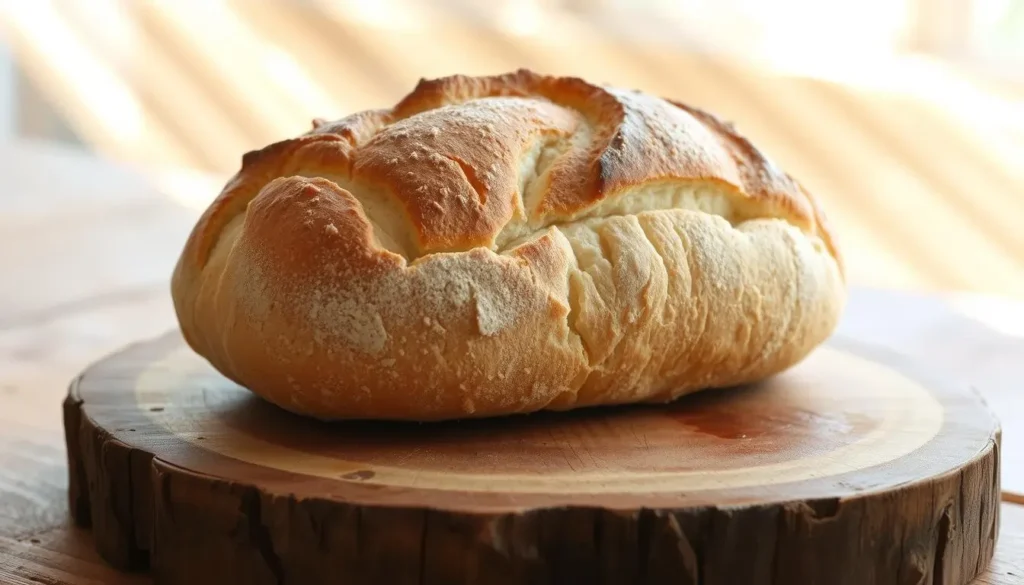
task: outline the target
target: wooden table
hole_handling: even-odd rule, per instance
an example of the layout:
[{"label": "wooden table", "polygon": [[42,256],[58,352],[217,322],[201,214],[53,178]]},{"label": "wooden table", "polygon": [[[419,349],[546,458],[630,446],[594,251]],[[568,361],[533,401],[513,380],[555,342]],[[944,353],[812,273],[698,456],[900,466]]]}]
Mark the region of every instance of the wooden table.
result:
[{"label": "wooden table", "polygon": [[[151,583],[147,576],[121,574],[107,567],[94,552],[89,534],[71,527],[67,517],[65,456],[59,409],[68,382],[84,365],[132,340],[154,336],[174,326],[166,278],[198,210],[181,205],[154,187],[152,176],[40,144],[0,145],[0,271],[6,286],[0,287],[0,583],[97,584]],[[1024,584],[1024,422],[1024,398],[1018,389],[1024,382],[1024,303],[967,295],[933,296],[855,288],[843,326],[844,332],[886,346],[945,369],[957,382],[972,385],[984,396],[1004,424],[1002,529],[995,559],[978,584]]]}]

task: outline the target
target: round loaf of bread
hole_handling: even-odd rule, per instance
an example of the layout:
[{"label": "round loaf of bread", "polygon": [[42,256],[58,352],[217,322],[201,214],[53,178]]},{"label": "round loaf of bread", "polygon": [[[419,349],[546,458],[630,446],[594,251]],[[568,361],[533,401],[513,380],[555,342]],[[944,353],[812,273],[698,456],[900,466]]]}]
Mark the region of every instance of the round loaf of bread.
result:
[{"label": "round loaf of bread", "polygon": [[392,109],[361,112],[334,122],[315,120],[311,132],[244,155],[241,168],[197,223],[174,270],[172,292],[181,329],[188,344],[227,377],[287,410],[323,419],[353,418],[435,420],[627,403],[669,401],[693,391],[737,385],[773,375],[797,363],[833,332],[846,299],[842,262],[818,203],[728,124],[703,111],[643,93],[521,71],[505,75],[424,80]]}]

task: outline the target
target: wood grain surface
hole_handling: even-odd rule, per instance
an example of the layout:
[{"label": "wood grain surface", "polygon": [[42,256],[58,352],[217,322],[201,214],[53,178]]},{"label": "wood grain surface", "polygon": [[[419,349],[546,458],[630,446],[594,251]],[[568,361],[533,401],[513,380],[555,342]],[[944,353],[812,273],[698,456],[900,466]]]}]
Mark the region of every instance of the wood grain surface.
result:
[{"label": "wood grain surface", "polygon": [[[69,527],[66,491],[67,481],[60,406],[70,379],[90,362],[134,340],[154,337],[175,324],[166,289],[174,244],[154,236],[171,230],[188,231],[195,212],[183,207],[154,186],[153,176],[51,147],[31,144],[0,145],[0,217],[5,227],[33,222],[59,240],[65,228],[85,228],[63,246],[50,246],[27,263],[20,254],[0,254],[7,281],[18,285],[3,288],[0,308],[0,582],[69,584],[150,583],[147,577],[114,571],[98,558],[88,532]],[[951,380],[963,380],[976,387],[997,413],[1003,424],[1004,462],[1021,459],[1024,412],[1019,390],[1024,374],[1023,302],[988,297],[936,296],[855,288],[841,332],[914,356],[938,356]],[[1024,508],[1005,502],[1001,507],[1001,530],[993,562],[976,583],[1007,585],[1024,583]],[[85,222],[63,212],[80,203],[66,190],[50,188],[44,177],[76,177],[93,192],[92,204],[105,208]],[[1024,465],[1006,463],[1002,471],[1005,499],[1024,493]],[[30,252],[15,231],[0,228],[1,249]],[[89,238],[119,238],[131,244],[89,248]],[[69,281],[64,275],[78,271],[93,275],[85,280]],[[157,211],[133,217],[128,209],[150,206]]]},{"label": "wood grain surface", "polygon": [[791,371],[760,384],[694,395],[669,405],[607,408],[436,424],[317,423],[271,407],[217,373],[175,334],[135,345],[92,366],[73,384],[65,408],[72,513],[79,524],[92,526],[100,554],[118,568],[150,568],[159,583],[170,585],[218,583],[477,583],[716,583],[895,584],[929,579],[935,583],[966,584],[988,566],[997,536],[999,491],[998,424],[979,397],[969,389],[946,385],[931,366],[915,367],[872,347],[836,337]]}]

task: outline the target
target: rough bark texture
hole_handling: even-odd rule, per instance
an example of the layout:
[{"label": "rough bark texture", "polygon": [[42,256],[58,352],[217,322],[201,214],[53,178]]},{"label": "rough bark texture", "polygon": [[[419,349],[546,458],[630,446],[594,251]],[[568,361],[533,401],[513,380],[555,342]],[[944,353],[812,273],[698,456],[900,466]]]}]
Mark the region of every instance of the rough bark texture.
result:
[{"label": "rough bark texture", "polygon": [[68,502],[71,518],[79,527],[91,527],[89,492],[86,486],[85,468],[81,455],[81,447],[79,441],[79,432],[82,427],[81,414],[81,400],[77,395],[77,378],[72,384],[68,394],[63,404],[64,429],[68,460]]},{"label": "rough bark texture", "polygon": [[76,413],[77,401],[68,399],[67,421],[81,425],[68,447],[73,470],[81,467],[86,482],[73,481],[72,502],[87,496],[89,514],[75,506],[79,523],[91,516],[98,549],[107,562],[124,569],[141,568],[151,561],[155,580],[160,585],[383,583],[390,584],[479,583],[764,585],[773,584],[968,584],[991,560],[998,530],[998,442],[956,472],[879,493],[853,497],[730,508],[608,510],[595,508],[558,508],[507,514],[460,514],[429,510],[357,506],[326,499],[303,499],[267,493],[254,484],[245,485],[191,472],[129,448]]},{"label": "rough bark texture", "polygon": [[76,499],[81,498],[83,489],[89,503],[86,514],[78,514],[74,517],[80,524],[85,517],[92,527],[98,552],[115,567],[127,569],[145,568],[148,562],[149,536],[141,522],[148,516],[139,498],[140,492],[152,492],[148,479],[141,484],[135,481],[137,473],[132,470],[133,449],[113,438],[108,431],[93,425],[87,418],[79,416],[80,425],[77,435],[77,452],[73,452],[69,443],[69,456],[73,462],[72,469],[80,466],[83,472],[74,491]]}]

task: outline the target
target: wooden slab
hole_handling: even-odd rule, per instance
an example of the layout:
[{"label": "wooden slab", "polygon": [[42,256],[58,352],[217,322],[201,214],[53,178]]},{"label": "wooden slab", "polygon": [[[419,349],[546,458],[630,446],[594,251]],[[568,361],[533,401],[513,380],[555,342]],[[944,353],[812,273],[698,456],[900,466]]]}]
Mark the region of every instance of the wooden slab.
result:
[{"label": "wooden slab", "polygon": [[999,429],[977,395],[867,346],[836,338],[793,370],[757,386],[700,393],[667,406],[640,406],[435,424],[319,423],[286,414],[221,377],[185,347],[177,333],[134,346],[93,366],[74,383],[65,405],[72,513],[79,524],[92,524],[100,554],[119,568],[151,566],[157,584],[272,583],[563,583],[844,584],[965,583],[984,570],[992,556],[999,524]]}]

